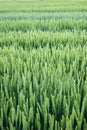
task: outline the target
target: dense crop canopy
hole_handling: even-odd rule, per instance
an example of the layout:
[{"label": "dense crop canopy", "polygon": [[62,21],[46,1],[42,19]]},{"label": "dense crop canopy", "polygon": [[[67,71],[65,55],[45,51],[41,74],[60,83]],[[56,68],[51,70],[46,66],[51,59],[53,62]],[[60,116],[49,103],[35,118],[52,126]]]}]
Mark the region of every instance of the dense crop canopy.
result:
[{"label": "dense crop canopy", "polygon": [[[52,10],[45,8],[49,11],[43,14],[43,12],[47,11],[43,9],[41,14],[39,11],[40,7],[38,10],[39,13],[34,12],[34,13],[11,13],[1,13],[0,18],[0,130],[87,130],[87,17],[85,12],[86,8],[81,8],[85,13],[81,12],[80,8],[71,8],[67,5],[66,11],[73,10],[80,10],[80,12],[65,12],[65,7],[64,10],[60,9],[65,13],[56,13],[59,9],[54,13],[52,13],[55,9],[54,6],[51,13],[49,13]],[[8,11],[11,11],[10,3],[6,8]],[[15,11],[21,11],[24,6],[23,6],[18,10],[18,5]],[[0,8],[1,12],[5,9]],[[33,10],[30,9],[30,12],[33,12]],[[28,8],[25,9],[29,12]],[[14,12],[14,8],[11,10]]]}]

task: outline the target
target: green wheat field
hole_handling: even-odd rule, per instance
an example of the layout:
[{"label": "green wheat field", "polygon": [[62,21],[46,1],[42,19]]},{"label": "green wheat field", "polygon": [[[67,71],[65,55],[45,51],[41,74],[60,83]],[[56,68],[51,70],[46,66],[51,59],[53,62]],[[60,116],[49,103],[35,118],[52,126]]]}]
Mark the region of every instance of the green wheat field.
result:
[{"label": "green wheat field", "polygon": [[87,0],[0,0],[0,130],[87,130]]}]

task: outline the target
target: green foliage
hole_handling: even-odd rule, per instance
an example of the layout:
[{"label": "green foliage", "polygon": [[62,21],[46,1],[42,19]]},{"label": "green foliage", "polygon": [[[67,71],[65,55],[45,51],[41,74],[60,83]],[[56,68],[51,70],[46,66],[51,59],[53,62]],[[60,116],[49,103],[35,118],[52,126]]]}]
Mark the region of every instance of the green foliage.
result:
[{"label": "green foliage", "polygon": [[83,12],[87,11],[87,0],[20,0],[22,1],[18,0],[1,0],[0,3],[0,12],[6,12],[4,13],[10,12],[8,13],[13,12],[26,12],[24,13],[29,12],[62,12],[69,11],[67,12],[72,11],[70,12],[75,11],[73,12],[85,11]]},{"label": "green foliage", "polygon": [[[87,130],[87,19],[83,16],[72,16],[75,14],[69,13],[62,13],[57,16],[57,14],[49,14],[50,9],[47,14],[37,14],[36,18],[34,13],[33,16],[29,16],[28,19],[23,16],[20,20],[20,14],[15,17],[14,15],[6,18],[5,14],[2,14],[3,17],[0,16],[0,129],[3,130]],[[8,5],[7,8],[8,11]]]}]

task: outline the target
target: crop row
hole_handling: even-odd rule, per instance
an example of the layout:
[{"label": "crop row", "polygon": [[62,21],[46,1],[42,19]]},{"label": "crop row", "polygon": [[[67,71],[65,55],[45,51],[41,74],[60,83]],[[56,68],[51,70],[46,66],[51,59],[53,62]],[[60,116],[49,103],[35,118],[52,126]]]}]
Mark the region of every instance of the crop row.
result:
[{"label": "crop row", "polygon": [[87,31],[87,20],[83,19],[78,20],[72,19],[66,19],[62,20],[64,19],[60,19],[54,20],[56,19],[43,20],[44,19],[40,20],[0,20],[0,32],[16,31],[22,31],[24,32],[33,30],[32,31],[38,30],[45,31],[50,31],[54,32],[58,31],[71,30],[71,31],[76,30],[82,31],[83,30]]},{"label": "crop row", "polygon": [[85,12],[58,12],[60,13],[54,12],[55,13],[49,12],[51,13],[47,12],[43,13],[37,12],[39,13],[34,12],[30,13],[23,13],[19,12],[21,13],[1,13],[0,16],[0,20],[8,20],[6,19],[11,20],[15,20],[13,19],[17,20],[21,20],[24,19],[31,20],[29,19],[34,20],[39,20],[44,19],[42,20],[56,19],[68,19],[66,18],[71,19],[77,19],[75,20],[82,19],[87,19],[87,13]]},{"label": "crop row", "polygon": [[65,46],[68,44],[71,47],[80,45],[82,46],[86,45],[87,47],[87,32],[85,31],[81,31],[81,32],[74,30],[76,31],[71,32],[73,31],[54,32],[56,33],[51,32],[35,31],[30,31],[29,33],[29,31],[25,33],[20,31],[17,32],[13,31],[9,31],[8,33],[2,32],[0,32],[0,47],[9,46],[7,47],[11,46],[15,46],[16,48],[23,47],[24,49],[28,49],[29,50],[35,48],[36,48],[36,49],[40,47],[42,48],[46,46],[49,46],[51,49],[54,45],[57,48],[62,45]]}]

